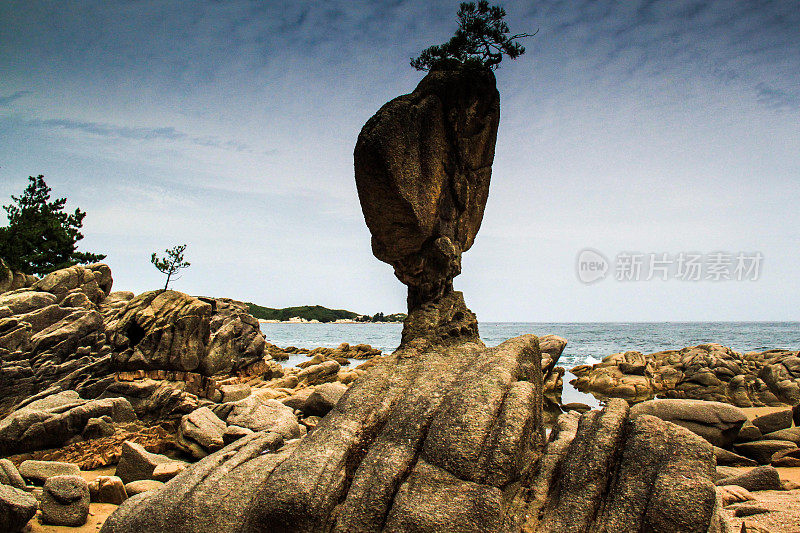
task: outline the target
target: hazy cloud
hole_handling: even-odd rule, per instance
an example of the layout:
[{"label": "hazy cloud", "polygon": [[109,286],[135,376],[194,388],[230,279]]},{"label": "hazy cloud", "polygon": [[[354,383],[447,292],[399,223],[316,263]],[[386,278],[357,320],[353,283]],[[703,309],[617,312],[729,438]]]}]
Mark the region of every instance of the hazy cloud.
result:
[{"label": "hazy cloud", "polygon": [[0,107],[6,107],[15,101],[26,96],[32,93],[29,91],[20,90],[13,93],[7,96],[0,96]]}]

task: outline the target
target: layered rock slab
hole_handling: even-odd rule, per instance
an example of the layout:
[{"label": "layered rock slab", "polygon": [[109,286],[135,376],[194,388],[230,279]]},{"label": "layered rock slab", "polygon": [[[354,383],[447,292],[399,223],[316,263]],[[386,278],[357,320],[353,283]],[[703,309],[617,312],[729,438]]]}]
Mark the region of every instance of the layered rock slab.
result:
[{"label": "layered rock slab", "polygon": [[[536,459],[543,439],[541,419],[541,369],[537,338],[529,334],[488,349],[476,341],[448,348],[421,342],[394,352],[353,385],[310,436],[275,453],[269,451],[278,435],[262,431],[242,438],[186,470],[160,490],[128,500],[104,525],[104,532],[183,531],[437,531],[483,531],[486,524],[503,524],[506,511],[506,494],[515,487],[524,469]],[[448,494],[470,504],[462,507],[447,506]],[[225,524],[214,523],[213,516],[225,517]],[[227,499],[214,495],[224,486]],[[184,507],[187,497],[191,503],[191,513]]]}]

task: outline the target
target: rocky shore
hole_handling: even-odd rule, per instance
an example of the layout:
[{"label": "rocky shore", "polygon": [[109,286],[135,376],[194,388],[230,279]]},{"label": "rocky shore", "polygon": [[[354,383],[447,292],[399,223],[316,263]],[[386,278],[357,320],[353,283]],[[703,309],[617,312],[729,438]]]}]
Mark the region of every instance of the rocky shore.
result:
[{"label": "rocky shore", "polygon": [[[310,350],[269,345],[246,304],[222,298],[196,297],[174,291],[112,292],[112,274],[107,265],[74,266],[38,279],[14,276],[0,302],[0,531],[42,531],[44,527],[100,529],[101,533],[352,532],[551,533],[617,531],[724,533],[765,531],[776,520],[788,531],[797,531],[798,488],[785,472],[800,465],[795,351],[739,355],[715,344],[645,356],[631,352],[611,356],[597,366],[573,369],[581,387],[610,397],[600,409],[559,402],[565,370],[557,365],[568,340],[550,335],[523,335],[488,348],[479,337],[477,319],[452,284],[480,227],[489,189],[500,108],[494,75],[487,69],[460,68],[430,72],[413,92],[388,102],[364,125],[355,149],[356,184],[376,257],[392,265],[397,278],[408,287],[408,311],[399,348],[386,356],[366,345]],[[300,352],[309,358],[296,368],[284,368],[279,362]],[[755,417],[737,404],[779,406]]]}]

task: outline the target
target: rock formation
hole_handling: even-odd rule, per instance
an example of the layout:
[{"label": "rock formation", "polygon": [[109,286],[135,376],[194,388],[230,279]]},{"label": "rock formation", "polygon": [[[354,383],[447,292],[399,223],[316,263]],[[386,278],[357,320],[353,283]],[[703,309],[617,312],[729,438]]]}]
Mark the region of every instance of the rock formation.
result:
[{"label": "rock formation", "polygon": [[647,400],[655,397],[697,399],[730,403],[741,407],[762,406],[794,405],[800,402],[800,358],[797,351],[774,350],[741,354],[718,344],[705,344],[678,350],[669,350],[646,355],[633,351],[617,353],[604,358],[600,364],[577,366],[570,371],[578,377],[573,383],[579,390],[592,393],[602,398],[619,397],[635,401]]},{"label": "rock formation", "polygon": [[[499,114],[499,99],[491,71],[458,70],[429,72],[413,93],[389,102],[363,127],[355,151],[356,182],[376,257],[393,265],[397,277],[408,286],[408,313],[400,348],[391,355],[370,360],[369,369],[344,393],[339,387],[320,387],[318,392],[300,390],[281,402],[287,407],[307,409],[309,434],[301,438],[283,419],[282,409],[266,409],[256,395],[191,414],[185,434],[198,444],[197,454],[211,453],[160,488],[130,498],[103,524],[102,533],[327,532],[532,532],[589,531],[722,532],[713,482],[714,452],[709,443],[681,427],[645,414],[631,419],[626,401],[612,400],[603,411],[565,414],[545,449],[542,415],[542,368],[551,375],[566,341],[556,337],[544,339],[548,359],[543,363],[539,338],[528,334],[487,349],[477,336],[477,321],[451,283],[460,270],[461,254],[474,243],[487,197]],[[333,382],[342,370],[337,360],[325,360],[279,379],[273,385]],[[233,427],[236,440],[215,452]],[[328,412],[320,421],[318,408],[327,403]]]},{"label": "rock formation", "polygon": [[471,247],[481,223],[488,194],[499,119],[499,96],[491,70],[431,71],[411,94],[401,96],[384,105],[364,126],[358,138],[354,154],[356,183],[365,220],[372,234],[372,249],[377,258],[392,265],[398,279],[408,286],[409,317],[404,324],[403,343],[425,335],[438,340],[449,338],[477,338],[477,321],[465,305],[461,293],[453,291],[453,278],[461,272],[461,255]]}]

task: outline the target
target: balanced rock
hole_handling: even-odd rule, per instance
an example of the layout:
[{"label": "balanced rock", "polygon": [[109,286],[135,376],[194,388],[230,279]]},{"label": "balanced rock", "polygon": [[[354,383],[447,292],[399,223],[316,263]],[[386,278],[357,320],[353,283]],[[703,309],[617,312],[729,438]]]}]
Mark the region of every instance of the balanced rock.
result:
[{"label": "balanced rock", "polygon": [[42,513],[42,521],[47,524],[76,527],[85,524],[89,513],[90,493],[87,482],[81,477],[76,475],[66,475],[47,478],[44,486],[43,497],[40,505]]},{"label": "balanced rock", "polygon": [[488,195],[499,120],[499,97],[493,74],[487,70],[431,71],[411,94],[401,96],[384,105],[365,125],[359,135],[354,152],[356,184],[366,223],[372,234],[372,249],[377,258],[392,265],[398,279],[408,286],[409,318],[404,326],[403,343],[421,335],[433,335],[439,338],[478,337],[475,316],[465,307],[461,293],[453,293],[451,280],[461,272],[461,255],[471,247],[481,223]]}]

